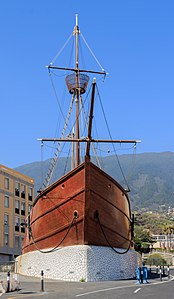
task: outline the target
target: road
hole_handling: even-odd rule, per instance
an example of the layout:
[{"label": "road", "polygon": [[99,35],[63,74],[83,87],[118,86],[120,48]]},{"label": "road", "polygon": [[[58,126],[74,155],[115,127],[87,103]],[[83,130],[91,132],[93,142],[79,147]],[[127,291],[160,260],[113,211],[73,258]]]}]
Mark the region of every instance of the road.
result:
[{"label": "road", "polygon": [[152,298],[155,299],[170,299],[174,297],[174,278],[172,277],[171,281],[166,278],[161,282],[159,278],[151,280],[150,279],[148,284],[136,284],[135,280],[120,281],[92,282],[83,283],[77,282],[46,281],[44,284],[44,292],[40,292],[40,281],[25,281],[21,282],[21,290],[18,292],[3,294],[1,298],[4,299],[8,298],[9,299],[44,299],[46,298],[53,299],[116,299]]}]

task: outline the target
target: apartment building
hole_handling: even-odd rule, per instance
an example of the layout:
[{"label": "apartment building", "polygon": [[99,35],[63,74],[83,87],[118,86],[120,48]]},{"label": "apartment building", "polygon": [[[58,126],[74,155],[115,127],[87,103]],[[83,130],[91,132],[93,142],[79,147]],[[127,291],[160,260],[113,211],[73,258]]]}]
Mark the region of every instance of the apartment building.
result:
[{"label": "apartment building", "polygon": [[153,240],[155,243],[153,244],[153,248],[158,248],[165,249],[170,250],[168,249],[173,250],[174,248],[174,234],[165,234],[161,235],[154,235],[152,236]]},{"label": "apartment building", "polygon": [[31,210],[34,197],[34,179],[33,179],[18,172],[3,165],[0,165],[0,263],[1,263],[13,260],[17,256],[21,254],[21,247],[23,240],[26,228],[22,223],[25,223],[25,220],[28,214]]}]

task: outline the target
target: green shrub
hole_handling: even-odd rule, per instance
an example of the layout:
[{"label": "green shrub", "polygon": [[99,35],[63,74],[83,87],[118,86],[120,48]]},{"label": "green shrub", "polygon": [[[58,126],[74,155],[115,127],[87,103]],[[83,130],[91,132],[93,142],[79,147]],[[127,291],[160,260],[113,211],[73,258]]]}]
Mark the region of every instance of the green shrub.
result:
[{"label": "green shrub", "polygon": [[151,265],[156,265],[156,266],[160,265],[162,266],[167,265],[167,264],[166,260],[159,254],[156,253],[152,254],[147,258],[146,263],[146,264]]}]

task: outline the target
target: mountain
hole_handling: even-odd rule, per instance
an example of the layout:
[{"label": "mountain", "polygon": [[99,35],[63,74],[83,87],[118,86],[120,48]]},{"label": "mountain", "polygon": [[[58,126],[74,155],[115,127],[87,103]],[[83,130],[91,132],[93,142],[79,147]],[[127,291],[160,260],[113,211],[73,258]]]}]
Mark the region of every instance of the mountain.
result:
[{"label": "mountain", "polygon": [[[100,157],[99,160],[104,170],[113,177],[126,188],[130,187],[130,191],[129,195],[133,209],[137,209],[148,208],[152,210],[158,210],[160,205],[164,205],[174,207],[174,152],[163,152],[161,153],[148,153],[136,154],[136,156],[130,155],[122,155],[118,156],[118,160],[115,156]],[[46,160],[43,162],[35,162],[17,167],[16,170],[35,179],[35,191],[39,190],[40,187],[49,167],[50,160]],[[60,158],[54,173],[53,182],[70,169],[70,159],[64,158]],[[120,170],[119,164],[123,168]],[[126,181],[128,182],[128,187],[127,186]],[[125,182],[124,176],[126,178]],[[122,173],[124,173],[123,177]]]}]

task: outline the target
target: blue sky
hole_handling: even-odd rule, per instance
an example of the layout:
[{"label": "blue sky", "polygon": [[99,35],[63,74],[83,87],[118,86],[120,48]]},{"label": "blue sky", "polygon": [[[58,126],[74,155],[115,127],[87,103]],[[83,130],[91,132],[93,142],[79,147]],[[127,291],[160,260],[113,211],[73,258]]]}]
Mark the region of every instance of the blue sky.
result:
[{"label": "blue sky", "polygon": [[0,0],[0,36],[1,40],[0,55],[0,99],[1,103],[0,132],[0,163],[10,167],[15,167],[41,159],[40,144],[36,139],[40,137],[54,137],[57,122],[58,108],[53,94],[45,65],[49,64],[52,59],[65,42],[72,31],[75,23],[75,14],[79,13],[79,24],[81,31],[97,58],[108,73],[103,89],[106,100],[102,97],[113,139],[141,139],[142,143],[137,148],[137,153],[146,152],[153,152],[174,151],[174,139],[173,135],[174,119],[174,0],[168,0],[110,0],[106,1],[92,0],[85,1],[69,0],[60,1],[52,0]]}]

